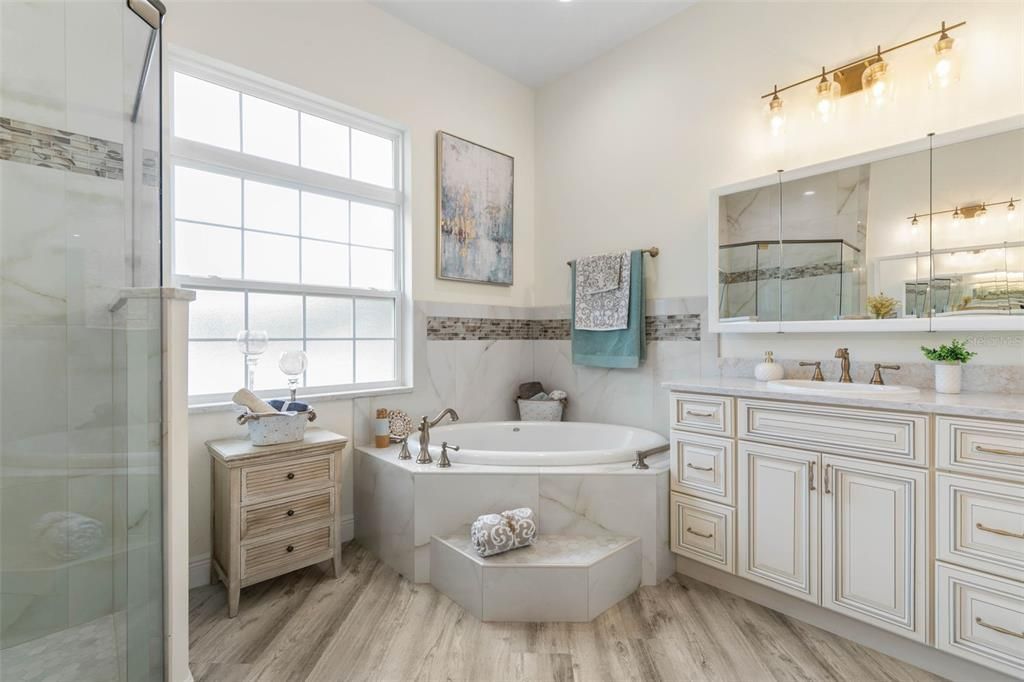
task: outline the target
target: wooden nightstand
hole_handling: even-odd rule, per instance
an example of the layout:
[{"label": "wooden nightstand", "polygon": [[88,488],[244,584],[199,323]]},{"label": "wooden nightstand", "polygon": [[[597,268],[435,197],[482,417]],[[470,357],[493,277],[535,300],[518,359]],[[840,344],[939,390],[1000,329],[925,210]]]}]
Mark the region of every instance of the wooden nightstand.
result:
[{"label": "wooden nightstand", "polygon": [[206,442],[211,455],[212,581],[223,581],[227,589],[229,618],[237,615],[240,588],[316,563],[331,559],[334,578],[341,572],[341,545],[339,536],[341,513],[341,458],[348,439],[327,430],[307,429],[304,441],[269,446],[253,446],[248,439],[227,439]]}]

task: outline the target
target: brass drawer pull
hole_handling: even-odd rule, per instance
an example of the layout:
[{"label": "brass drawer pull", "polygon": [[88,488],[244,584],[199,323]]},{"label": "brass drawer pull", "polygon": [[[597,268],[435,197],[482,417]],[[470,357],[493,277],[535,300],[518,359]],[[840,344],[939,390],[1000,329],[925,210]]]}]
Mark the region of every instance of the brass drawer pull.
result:
[{"label": "brass drawer pull", "polygon": [[826,464],[823,477],[824,483],[824,492],[827,494],[831,494],[831,484],[830,475],[832,464]]},{"label": "brass drawer pull", "polygon": [[997,455],[1018,456],[1024,456],[1024,451],[1017,450],[1017,451],[997,447],[993,447],[980,445],[976,445],[975,449],[980,452]]},{"label": "brass drawer pull", "polygon": [[1024,533],[1020,533],[994,528],[988,527],[979,522],[976,524],[976,528],[983,531],[1003,536],[1016,538],[1019,539],[1024,539]]},{"label": "brass drawer pull", "polygon": [[295,478],[295,474],[292,472],[288,472],[285,479],[292,480]]},{"label": "brass drawer pull", "polygon": [[685,412],[686,415],[698,417],[703,417],[707,418],[715,416],[715,412],[706,412],[691,410],[687,409]]},{"label": "brass drawer pull", "polygon": [[295,512],[294,509],[288,509],[286,513],[286,515],[290,517],[293,516],[294,516]]},{"label": "brass drawer pull", "polygon": [[288,545],[286,548],[286,552],[290,553],[294,551],[294,546],[292,545]]},{"label": "brass drawer pull", "polygon": [[815,478],[815,468],[816,462],[812,461],[810,462],[808,478],[809,484],[809,491],[816,491]]},{"label": "brass drawer pull", "polygon": [[694,469],[700,471],[713,471],[714,469],[713,467],[709,467],[697,466],[689,462],[685,465],[689,468]]},{"label": "brass drawer pull", "polygon": [[978,625],[993,630],[1002,634],[1024,639],[1024,632],[1017,632],[1004,628],[1000,626],[987,623],[980,617],[976,617],[975,621]]},{"label": "brass drawer pull", "polygon": [[713,534],[706,534],[695,531],[690,527],[686,527],[686,532],[703,538],[709,539],[713,537]]}]

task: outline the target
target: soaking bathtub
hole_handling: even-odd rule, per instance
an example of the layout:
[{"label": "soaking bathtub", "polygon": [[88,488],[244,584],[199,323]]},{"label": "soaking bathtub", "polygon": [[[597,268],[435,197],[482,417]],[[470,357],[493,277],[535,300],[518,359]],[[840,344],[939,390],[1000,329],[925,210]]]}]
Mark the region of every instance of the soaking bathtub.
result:
[{"label": "soaking bathtub", "polygon": [[[544,467],[606,464],[633,461],[637,452],[654,453],[668,449],[668,441],[658,433],[633,427],[596,423],[574,422],[505,422],[456,423],[433,427],[430,431],[430,454],[435,459],[439,456],[442,442],[459,447],[459,451],[448,450],[451,462],[478,465],[523,466]],[[415,457],[419,450],[418,436],[414,433],[409,440],[410,451]]]},{"label": "soaking bathtub", "polygon": [[[399,445],[378,449],[367,445],[354,448],[354,534],[361,544],[414,583],[430,582],[430,537],[460,532],[479,515],[528,506],[536,512],[538,532],[544,535],[622,536],[641,538],[642,585],[656,584],[674,572],[674,557],[669,549],[669,446],[665,437],[645,429],[597,423],[561,422],[462,422],[432,427],[430,434],[432,464],[417,464],[418,434],[409,438],[410,459],[399,460]],[[442,442],[460,446],[460,451],[449,451],[450,468],[436,467]],[[638,451],[648,453],[648,469],[637,469],[632,466]]]}]

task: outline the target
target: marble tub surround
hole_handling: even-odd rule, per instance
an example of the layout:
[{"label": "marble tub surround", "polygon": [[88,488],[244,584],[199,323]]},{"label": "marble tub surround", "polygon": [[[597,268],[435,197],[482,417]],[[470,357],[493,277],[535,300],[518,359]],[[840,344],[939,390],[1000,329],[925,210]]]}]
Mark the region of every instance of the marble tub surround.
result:
[{"label": "marble tub surround", "polygon": [[640,541],[636,538],[613,536],[546,535],[538,537],[536,543],[528,547],[485,558],[478,557],[468,539],[468,528],[454,534],[431,537],[431,562],[436,568],[431,583],[446,594],[481,621],[498,622],[589,622],[616,603],[627,597],[640,586]]},{"label": "marble tub surround", "polygon": [[876,395],[858,395],[783,393],[769,389],[767,382],[759,382],[751,378],[722,377],[718,378],[696,378],[664,382],[664,388],[672,391],[727,396],[770,399],[776,401],[812,403],[881,409],[942,415],[1010,420],[1024,420],[1024,393],[1013,393],[967,392],[954,395],[937,393],[928,389],[921,389],[917,394],[892,396]]},{"label": "marble tub surround", "polygon": [[[989,365],[969,362],[963,365],[963,391],[970,393],[1024,393],[1024,361],[1016,364],[1004,365],[993,364]],[[922,389],[934,389],[935,372],[933,362],[898,362],[901,370],[884,370],[884,380],[889,384],[912,386]],[[754,376],[754,368],[760,360],[745,358],[720,358],[718,362],[721,377],[750,378]],[[786,378],[797,379],[811,379],[814,367],[801,367],[798,359],[775,359],[784,369]],[[874,371],[875,362],[857,361],[851,361],[850,373],[855,383],[868,383]],[[836,381],[841,374],[840,361],[830,356],[825,358],[807,358],[806,361],[821,361],[821,369],[827,381]]]},{"label": "marble tub surround", "polygon": [[525,506],[537,511],[538,534],[569,534],[589,537],[615,535],[641,539],[642,584],[656,584],[674,571],[674,562],[668,548],[668,454],[648,458],[649,470],[634,470],[629,462],[569,467],[495,466],[455,464],[449,470],[398,459],[398,445],[383,449],[357,447],[355,451],[355,537],[390,566],[414,582],[430,582],[430,536],[451,534],[482,514]]}]

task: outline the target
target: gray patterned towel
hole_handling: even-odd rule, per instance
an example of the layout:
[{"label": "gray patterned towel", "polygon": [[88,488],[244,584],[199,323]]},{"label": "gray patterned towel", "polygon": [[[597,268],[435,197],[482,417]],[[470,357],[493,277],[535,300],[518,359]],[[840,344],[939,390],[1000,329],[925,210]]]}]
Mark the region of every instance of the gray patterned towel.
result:
[{"label": "gray patterned towel", "polygon": [[533,544],[536,534],[536,527],[533,511],[528,508],[520,508],[496,514],[488,514],[478,517],[471,527],[471,542],[480,556],[486,557]]},{"label": "gray patterned towel", "polygon": [[[574,271],[575,305],[574,328],[578,330],[597,331],[606,331],[628,329],[631,270],[631,259],[629,251],[620,253],[580,258],[576,261]],[[618,276],[615,287],[604,290],[599,289],[612,279],[606,264],[618,260]],[[587,288],[592,288],[592,292],[588,293]]]}]

